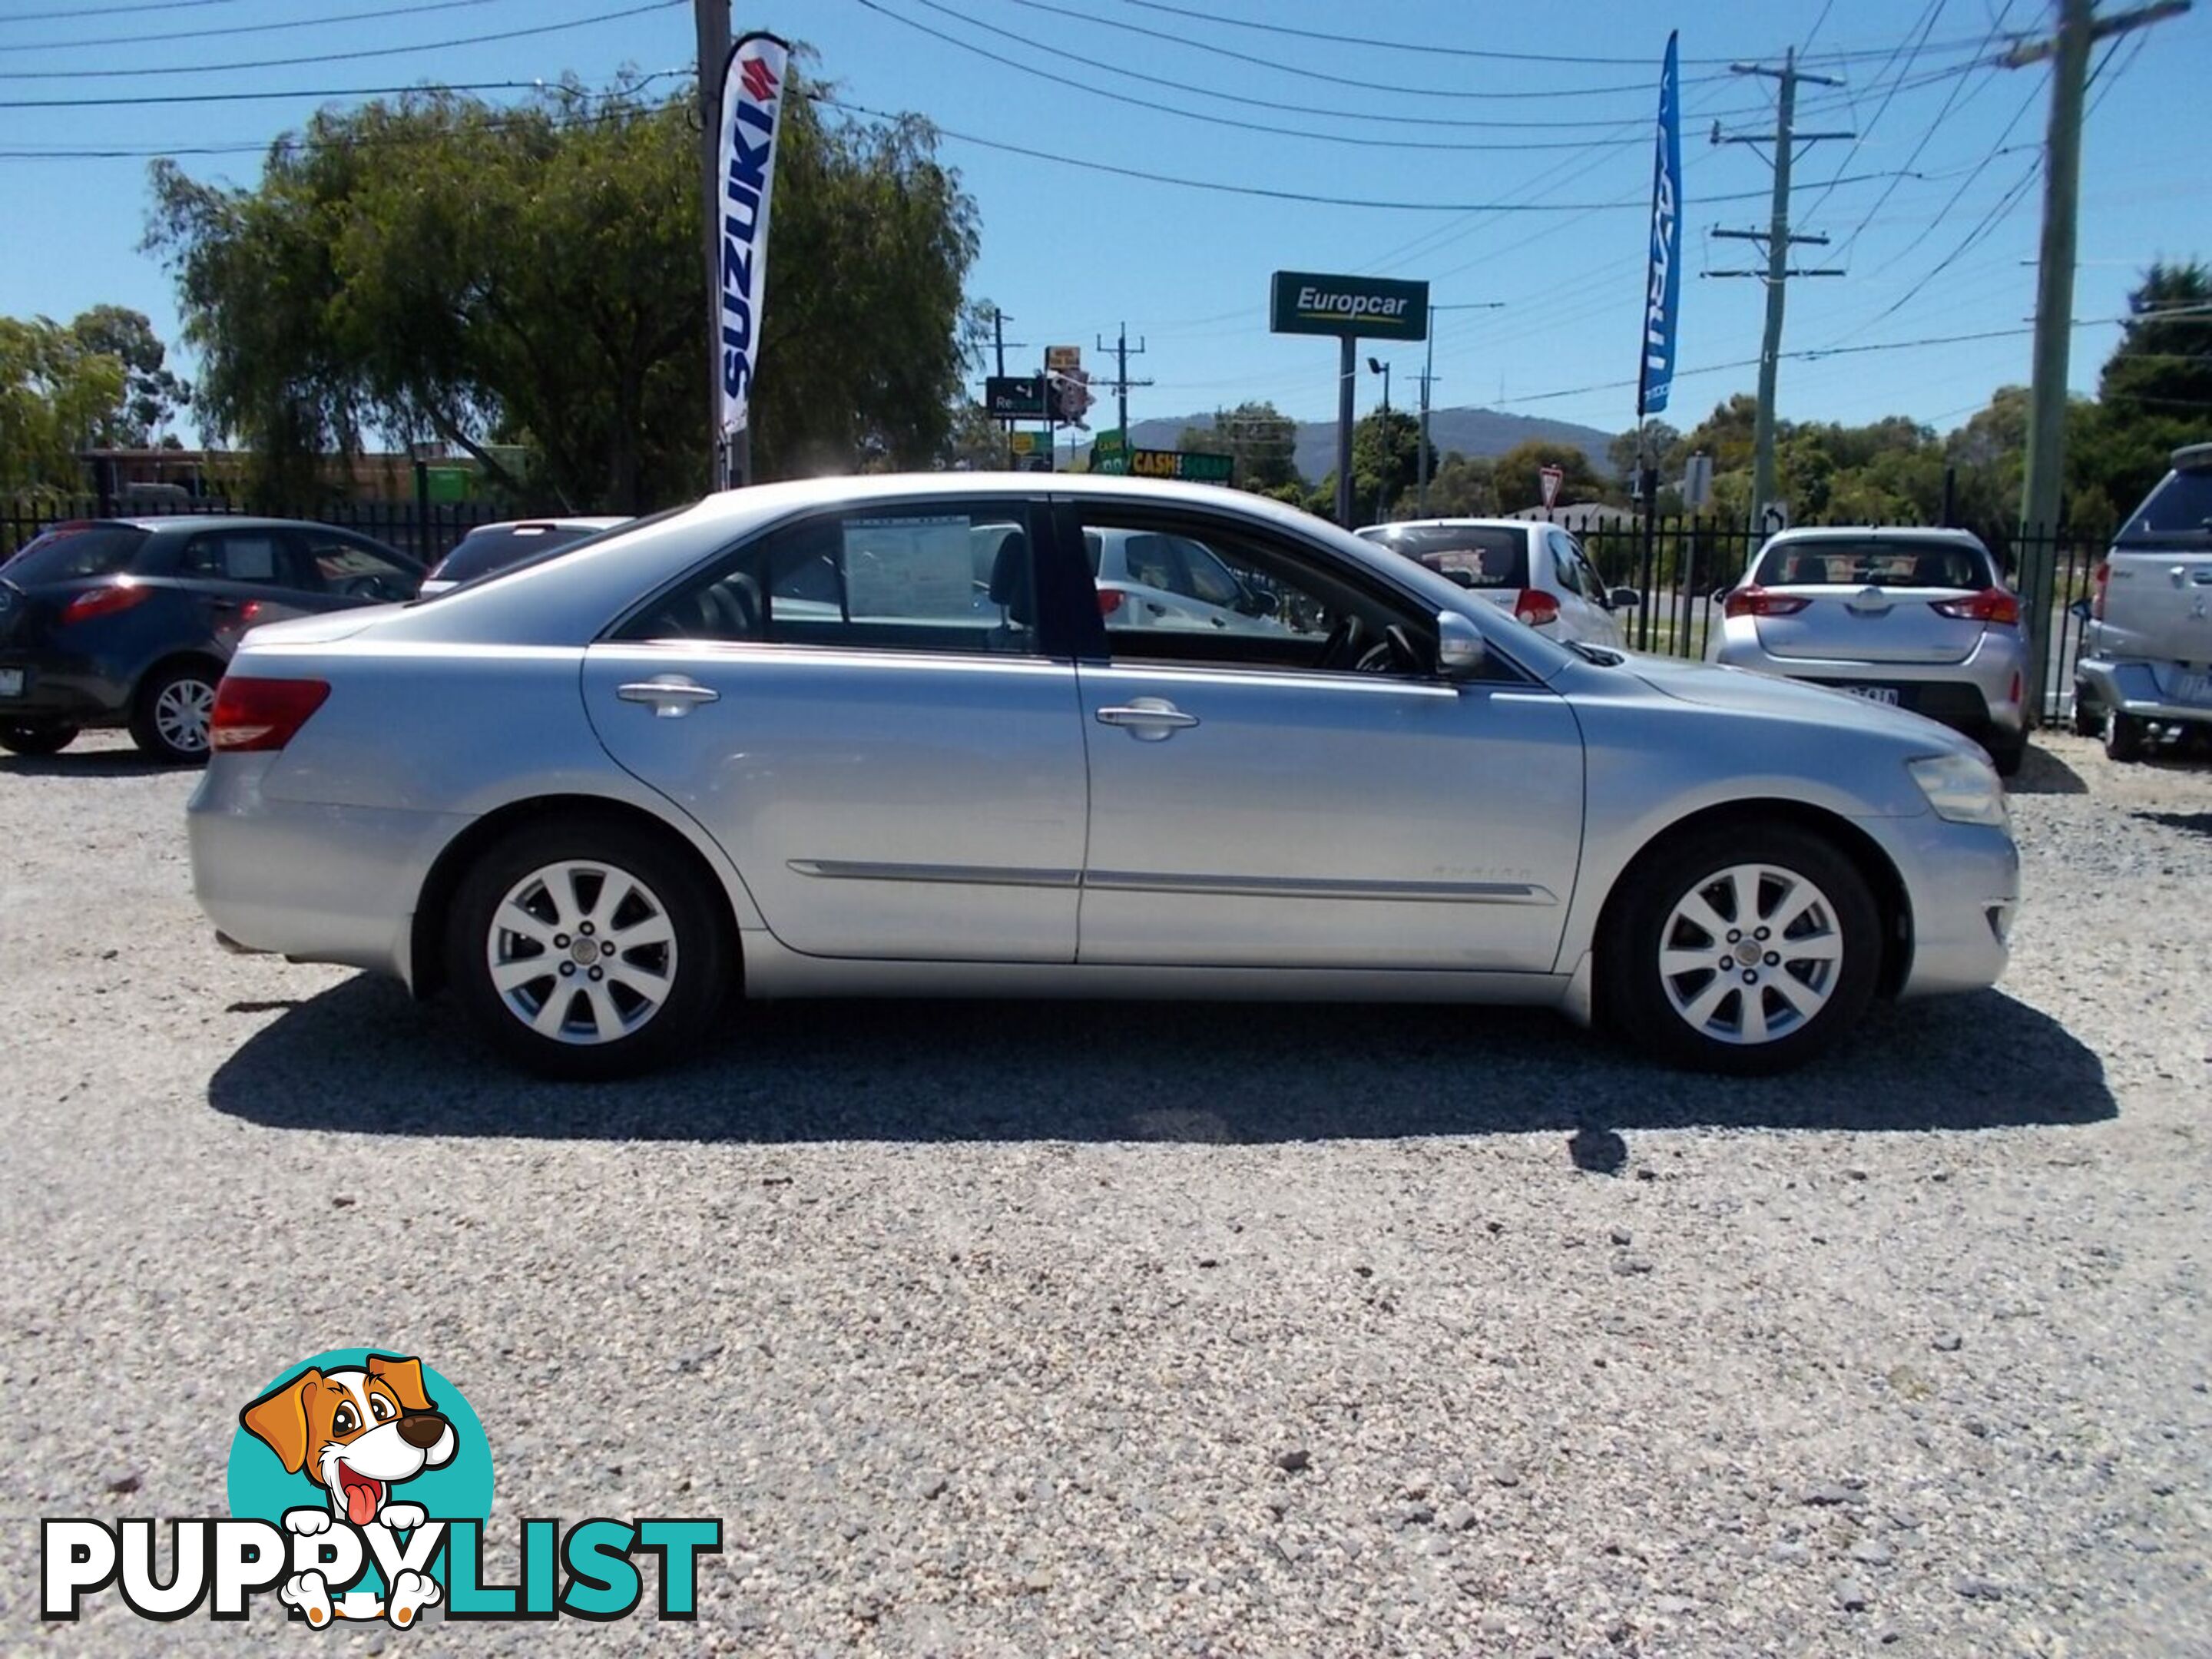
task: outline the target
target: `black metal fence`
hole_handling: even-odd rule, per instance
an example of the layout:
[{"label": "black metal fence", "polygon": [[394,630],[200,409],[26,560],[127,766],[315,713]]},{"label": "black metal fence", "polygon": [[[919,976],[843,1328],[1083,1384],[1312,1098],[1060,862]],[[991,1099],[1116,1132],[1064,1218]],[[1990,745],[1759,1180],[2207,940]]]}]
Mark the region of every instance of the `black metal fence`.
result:
[{"label": "black metal fence", "polygon": [[[511,509],[483,502],[443,503],[372,501],[333,503],[268,515],[310,520],[356,530],[411,556],[427,568],[438,561],[473,527],[517,515]],[[142,506],[87,497],[31,503],[0,501],[0,561],[12,556],[21,546],[58,523],[101,517],[229,516],[246,511],[241,506],[217,498]]]},{"label": "black metal fence", "polygon": [[[1720,596],[1739,582],[1764,538],[1747,521],[1698,515],[1657,519],[1647,569],[1644,526],[1616,513],[1580,522],[1572,513],[1562,512],[1556,520],[1579,539],[1608,586],[1632,586],[1644,592],[1644,605],[1620,621],[1626,642],[1638,648],[1691,659],[1703,659],[1721,618]],[[2070,707],[2074,662],[2080,651],[2086,602],[2093,596],[2094,569],[2103,558],[2109,538],[2102,533],[2063,527],[2054,532],[2023,533],[2015,526],[1991,527],[1978,532],[2017,587],[2038,554],[2046,556],[2052,574],[2049,609],[2045,629],[2041,710],[2045,720],[2058,718]]]}]

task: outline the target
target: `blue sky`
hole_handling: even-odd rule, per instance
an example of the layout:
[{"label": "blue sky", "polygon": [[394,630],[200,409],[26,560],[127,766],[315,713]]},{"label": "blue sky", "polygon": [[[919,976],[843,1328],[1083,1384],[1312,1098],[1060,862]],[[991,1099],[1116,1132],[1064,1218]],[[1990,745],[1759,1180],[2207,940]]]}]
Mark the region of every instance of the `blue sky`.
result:
[{"label": "blue sky", "polygon": [[[2047,29],[2050,0],[1718,0],[1673,9],[1628,0],[1522,6],[1437,0],[739,0],[733,22],[807,40],[850,103],[929,115],[981,210],[982,250],[969,290],[1000,304],[1030,366],[1047,343],[1080,343],[1094,371],[1118,323],[1146,341],[1132,417],[1175,415],[1259,397],[1307,419],[1334,414],[1334,344],[1266,332],[1266,283],[1277,267],[1426,277],[1437,305],[1500,304],[1437,316],[1437,404],[1480,404],[1621,429],[1632,417],[1640,314],[1657,64],[1670,23],[1683,32],[1686,221],[1677,423],[1753,385],[1764,301],[1759,283],[1697,275],[1746,262],[1747,244],[1706,240],[1711,226],[1763,227],[1769,174],[1759,149],[1708,143],[1710,130],[1771,131],[1772,82],[1729,75],[1724,59],[1775,61],[1792,44],[1846,87],[1803,88],[1800,126],[1862,135],[1806,148],[1797,164],[1796,227],[1835,239],[1800,256],[1850,274],[1790,283],[1785,349],[1807,350],[2024,330],[2033,307],[2047,70],[1968,67],[2009,33]],[[693,52],[690,5],[626,0],[0,0],[0,103],[499,82],[684,68]],[[143,157],[70,158],[52,152],[258,145],[326,100],[296,97],[143,106],[0,107],[0,314],[69,316],[102,301],[143,308],[173,339],[176,307],[168,276],[138,247],[148,198]],[[2121,40],[2090,93],[2075,318],[2110,319],[2151,258],[2212,258],[2212,6]],[[1784,416],[1856,422],[1901,412],[1948,429],[2028,369],[2027,333],[1784,362]],[[1079,169],[953,137],[956,133],[1171,178],[1364,201],[1501,204],[1510,211],[1413,212],[1261,198]],[[2087,388],[2118,331],[2102,323],[2074,334],[2074,383]],[[256,155],[184,157],[194,174],[251,183]],[[1419,348],[1393,347],[1395,401],[1413,402]],[[1424,51],[1313,37],[1344,31]],[[1291,130],[1253,132],[1192,114]],[[1113,100],[1105,90],[1193,115]]]}]

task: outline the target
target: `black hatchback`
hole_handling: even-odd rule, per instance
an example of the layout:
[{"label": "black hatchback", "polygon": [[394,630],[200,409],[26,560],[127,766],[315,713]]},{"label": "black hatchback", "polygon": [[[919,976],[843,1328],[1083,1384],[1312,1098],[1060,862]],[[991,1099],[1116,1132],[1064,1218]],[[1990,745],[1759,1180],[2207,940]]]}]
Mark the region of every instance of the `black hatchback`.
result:
[{"label": "black hatchback", "polygon": [[222,515],[80,520],[53,526],[0,566],[0,749],[29,756],[57,753],[86,727],[127,726],[139,749],[161,761],[185,763],[204,761],[216,688],[243,631],[264,621],[414,598],[423,579],[422,567],[392,548],[352,532],[313,522]]}]

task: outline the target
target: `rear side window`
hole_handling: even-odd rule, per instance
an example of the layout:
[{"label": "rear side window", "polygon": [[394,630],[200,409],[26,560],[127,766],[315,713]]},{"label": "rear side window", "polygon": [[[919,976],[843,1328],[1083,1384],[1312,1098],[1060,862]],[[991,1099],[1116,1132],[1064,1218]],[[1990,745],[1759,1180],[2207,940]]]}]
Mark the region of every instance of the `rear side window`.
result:
[{"label": "rear side window", "polygon": [[1998,586],[1986,556],[1977,549],[1953,543],[1914,543],[1899,540],[1859,542],[1826,539],[1816,542],[1781,543],[1768,548],[1761,558],[1754,580],[1763,586],[1879,586],[1979,590]]},{"label": "rear side window", "polygon": [[257,528],[204,533],[195,536],[180,557],[176,569],[179,576],[259,585],[305,586],[295,565],[284,559],[285,548],[282,532]]},{"label": "rear side window", "polygon": [[1519,589],[1528,586],[1528,536],[1523,531],[1496,526],[1418,526],[1395,528],[1369,538],[1381,545],[1410,558],[1465,587],[1474,589]]},{"label": "rear side window", "polygon": [[2155,540],[2175,537],[2201,537],[2212,531],[2212,471],[2173,471],[2158,486],[2124,526],[2118,538],[2122,544],[2138,540]]},{"label": "rear side window", "polygon": [[536,555],[549,553],[601,532],[583,527],[553,526],[512,526],[485,528],[470,532],[431,573],[434,579],[455,583],[470,580],[512,566]]},{"label": "rear side window", "polygon": [[147,532],[131,526],[96,524],[80,526],[61,526],[43,534],[25,545],[3,568],[7,579],[20,586],[118,574],[129,570],[147,538]]}]

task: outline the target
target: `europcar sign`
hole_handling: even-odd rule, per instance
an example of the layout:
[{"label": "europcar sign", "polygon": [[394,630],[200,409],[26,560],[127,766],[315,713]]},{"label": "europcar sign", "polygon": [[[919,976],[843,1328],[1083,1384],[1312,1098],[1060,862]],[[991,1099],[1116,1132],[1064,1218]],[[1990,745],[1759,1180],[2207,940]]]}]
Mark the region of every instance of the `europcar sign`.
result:
[{"label": "europcar sign", "polygon": [[1276,332],[1416,341],[1426,338],[1429,306],[1428,284],[1424,282],[1293,271],[1274,272],[1271,293],[1271,331]]}]

